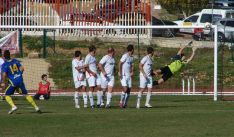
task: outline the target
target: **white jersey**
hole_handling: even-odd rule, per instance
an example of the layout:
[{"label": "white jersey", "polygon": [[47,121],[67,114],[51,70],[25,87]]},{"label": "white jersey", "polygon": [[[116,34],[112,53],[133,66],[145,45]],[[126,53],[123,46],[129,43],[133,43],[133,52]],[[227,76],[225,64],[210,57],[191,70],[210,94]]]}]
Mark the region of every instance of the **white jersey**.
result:
[{"label": "white jersey", "polygon": [[[145,55],[147,56],[143,57],[140,63],[143,64],[143,69],[147,76],[151,76],[151,73],[153,64],[152,60],[149,55]],[[143,75],[141,71],[140,74],[141,75]]]},{"label": "white jersey", "polygon": [[[115,59],[112,57],[108,55],[105,55],[100,61],[99,63],[103,65],[103,67],[107,74],[107,76],[113,76],[114,74],[115,63]],[[101,73],[102,75],[102,72]]]},{"label": "white jersey", "polygon": [[4,63],[4,59],[0,58],[0,83],[2,80],[2,76],[1,78],[2,74],[2,66]]},{"label": "white jersey", "polygon": [[83,67],[84,65],[84,61],[82,60],[78,61],[80,60],[74,59],[72,61],[73,78],[74,81],[80,81],[83,77],[84,79],[84,73],[77,70],[76,67]]},{"label": "white jersey", "polygon": [[133,58],[131,55],[130,57],[128,53],[126,53],[121,57],[120,61],[123,63],[122,68],[122,74],[123,76],[127,76],[127,77],[131,76],[131,70],[133,63]]},{"label": "white jersey", "polygon": [[[96,58],[93,56],[89,54],[88,54],[85,59],[85,60],[84,64],[87,65],[88,65],[90,71],[91,70],[93,72],[97,74],[97,65]],[[89,77],[91,76],[91,73],[90,75],[87,71],[86,74],[86,76]]]}]

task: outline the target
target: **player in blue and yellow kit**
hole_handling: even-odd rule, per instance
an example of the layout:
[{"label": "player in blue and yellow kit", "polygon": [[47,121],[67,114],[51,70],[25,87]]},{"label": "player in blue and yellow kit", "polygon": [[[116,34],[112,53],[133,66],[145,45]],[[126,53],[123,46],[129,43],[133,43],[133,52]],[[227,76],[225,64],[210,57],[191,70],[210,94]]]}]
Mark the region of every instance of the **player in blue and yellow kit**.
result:
[{"label": "player in blue and yellow kit", "polygon": [[[11,59],[9,50],[6,50],[4,53],[5,62],[2,66],[2,69],[3,81],[8,80],[8,86],[6,89],[5,94],[5,98],[8,104],[12,107],[8,114],[12,114],[13,112],[17,110],[17,108],[14,103],[11,97],[10,96],[14,94],[15,90],[19,91],[19,93],[23,94],[26,98],[27,101],[35,108],[36,112],[41,112],[39,108],[36,104],[31,96],[29,95],[28,94],[23,81],[23,76],[22,76],[24,69],[23,67],[18,60],[14,59]],[[3,83],[2,86],[5,86],[5,83]]]}]

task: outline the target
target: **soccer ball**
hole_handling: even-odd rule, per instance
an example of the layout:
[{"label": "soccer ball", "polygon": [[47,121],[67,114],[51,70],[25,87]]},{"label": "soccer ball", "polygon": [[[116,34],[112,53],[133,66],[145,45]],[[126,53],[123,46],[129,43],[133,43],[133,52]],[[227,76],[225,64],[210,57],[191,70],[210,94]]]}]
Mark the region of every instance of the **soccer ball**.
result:
[{"label": "soccer ball", "polygon": [[204,26],[206,29],[210,29],[211,27],[211,23],[207,22],[206,22]]}]

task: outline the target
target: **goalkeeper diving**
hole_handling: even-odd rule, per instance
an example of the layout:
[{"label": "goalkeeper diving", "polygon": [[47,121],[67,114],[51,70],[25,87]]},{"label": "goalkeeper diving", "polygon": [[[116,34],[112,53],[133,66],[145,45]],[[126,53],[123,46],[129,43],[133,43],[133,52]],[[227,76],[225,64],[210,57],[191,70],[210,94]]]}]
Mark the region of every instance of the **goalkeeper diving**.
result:
[{"label": "goalkeeper diving", "polygon": [[173,61],[168,65],[157,70],[152,72],[152,75],[162,75],[162,78],[158,80],[153,82],[154,87],[155,85],[159,85],[163,83],[173,76],[174,75],[178,73],[182,70],[184,66],[190,62],[191,62],[195,55],[195,53],[197,49],[198,48],[194,47],[192,49],[192,53],[190,57],[186,59],[185,54],[184,55],[183,51],[187,46],[191,46],[193,44],[192,40],[190,43],[180,48],[180,49],[176,55],[172,58]]}]

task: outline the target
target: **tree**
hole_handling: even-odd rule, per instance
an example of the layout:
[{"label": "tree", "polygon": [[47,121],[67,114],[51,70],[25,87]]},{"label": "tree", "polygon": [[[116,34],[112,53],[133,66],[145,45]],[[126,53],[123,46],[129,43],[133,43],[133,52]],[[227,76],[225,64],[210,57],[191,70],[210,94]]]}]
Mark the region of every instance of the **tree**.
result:
[{"label": "tree", "polygon": [[195,13],[207,7],[205,6],[208,4],[209,0],[158,0],[159,2],[162,6],[163,7],[167,10],[169,11],[167,12],[174,14],[176,13],[177,15],[180,14],[184,14],[182,15],[187,16]]}]

